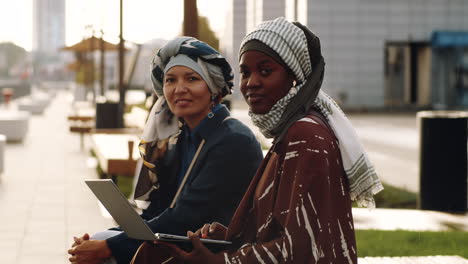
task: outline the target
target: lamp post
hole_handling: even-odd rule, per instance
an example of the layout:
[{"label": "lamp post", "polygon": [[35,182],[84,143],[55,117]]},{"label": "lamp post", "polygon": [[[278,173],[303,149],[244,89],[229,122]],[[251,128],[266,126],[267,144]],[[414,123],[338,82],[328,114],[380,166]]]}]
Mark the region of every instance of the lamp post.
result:
[{"label": "lamp post", "polygon": [[120,22],[119,47],[118,51],[119,63],[119,95],[118,118],[118,125],[121,129],[123,126],[123,117],[125,105],[125,92],[126,88],[124,82],[124,49],[123,26],[123,0],[120,0]]},{"label": "lamp post", "polygon": [[86,88],[86,96],[90,90],[92,94],[92,99],[94,103],[95,101],[95,78],[96,74],[95,72],[94,49],[95,49],[94,44],[94,36],[95,32],[92,24],[89,24],[85,26],[86,34],[86,38],[90,41],[87,41],[86,50],[87,48],[85,55],[84,55],[86,63],[85,80],[84,84]]},{"label": "lamp post", "polygon": [[100,83],[100,95],[103,96],[104,94],[104,89],[105,71],[105,57],[104,38],[103,40],[104,34],[104,32],[101,28],[100,34],[101,32],[100,45],[100,75],[99,79]]}]

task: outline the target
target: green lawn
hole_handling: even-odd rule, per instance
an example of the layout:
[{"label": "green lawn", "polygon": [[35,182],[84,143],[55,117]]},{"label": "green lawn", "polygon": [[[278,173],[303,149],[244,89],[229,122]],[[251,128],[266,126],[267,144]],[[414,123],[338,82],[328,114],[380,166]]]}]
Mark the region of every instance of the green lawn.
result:
[{"label": "green lawn", "polygon": [[[418,196],[417,193],[412,192],[402,189],[393,186],[383,182],[384,190],[374,196],[375,202],[377,208],[388,208],[411,209],[417,209],[417,200]],[[357,203],[353,203],[353,207],[357,207]]]},{"label": "green lawn", "polygon": [[367,230],[356,230],[356,234],[358,253],[359,257],[370,256],[418,256],[441,255],[458,255],[468,259],[468,232],[455,231],[445,232],[425,232],[403,231],[389,231]]},{"label": "green lawn", "polygon": [[[117,179],[117,185],[122,193],[128,198],[131,198],[129,197],[132,191],[133,185],[133,178],[122,175],[116,175]],[[98,165],[96,169],[97,173],[101,179],[108,177],[104,173],[99,165]],[[91,153],[90,153],[92,157],[96,157],[94,152],[92,150]]]},{"label": "green lawn", "polygon": [[[424,232],[404,231],[356,230],[356,237],[359,257],[370,256],[417,256],[440,255],[458,255],[468,259],[468,232],[455,231],[445,232]],[[375,196],[376,206],[379,208],[394,208],[417,209],[417,194],[409,191],[397,188],[388,184],[384,183],[384,190]]]},{"label": "green lawn", "polygon": [[376,206],[379,208],[396,208],[413,209],[417,209],[417,200],[418,196],[417,193],[412,192],[402,189],[393,186],[383,182],[384,190],[379,193],[375,196]]},{"label": "green lawn", "polygon": [[133,178],[121,175],[117,175],[117,185],[123,194],[128,198],[134,198],[129,196],[131,195],[133,183]]}]

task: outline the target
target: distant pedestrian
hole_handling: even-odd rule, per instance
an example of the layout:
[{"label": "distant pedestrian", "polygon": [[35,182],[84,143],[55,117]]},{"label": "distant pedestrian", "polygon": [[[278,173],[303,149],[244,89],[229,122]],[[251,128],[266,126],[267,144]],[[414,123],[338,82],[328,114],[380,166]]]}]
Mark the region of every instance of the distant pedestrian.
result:
[{"label": "distant pedestrian", "polygon": [[[229,64],[218,52],[202,41],[189,37],[180,37],[172,40],[159,50],[153,60],[151,76],[155,92],[159,98],[151,111],[143,133],[140,148],[144,164],[136,186],[135,198],[151,202],[141,216],[145,219],[153,232],[168,233],[178,235],[185,235],[187,231],[197,228],[207,222],[218,221],[228,225],[234,212],[262,159],[262,154],[260,146],[250,129],[239,121],[230,117],[230,113],[226,107],[220,103],[222,98],[231,92],[233,75]],[[142,241],[130,238],[117,227],[96,234],[90,238],[88,234],[76,239],[69,252],[71,263],[129,263]]]},{"label": "distant pedestrian", "polygon": [[[244,38],[240,51],[240,88],[250,108],[250,117],[266,137],[274,139],[273,144],[251,183],[228,228],[216,223],[208,224],[193,234],[189,232],[194,248],[190,253],[184,251],[173,244],[163,243],[175,258],[187,263],[357,263],[357,254],[351,206],[352,199],[363,205],[373,205],[373,194],[382,190],[382,186],[350,123],[336,103],[320,89],[324,75],[324,60],[321,53],[319,38],[306,27],[299,23],[291,23],[281,18],[261,24]],[[233,245],[220,253],[212,253],[200,242],[199,236],[233,241]]]}]

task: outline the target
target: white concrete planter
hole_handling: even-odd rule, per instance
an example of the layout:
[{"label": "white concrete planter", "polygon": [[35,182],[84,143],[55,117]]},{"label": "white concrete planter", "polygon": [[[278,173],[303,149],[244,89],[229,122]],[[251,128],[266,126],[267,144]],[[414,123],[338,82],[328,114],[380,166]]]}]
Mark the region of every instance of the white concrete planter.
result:
[{"label": "white concrete planter", "polygon": [[6,139],[6,136],[1,134],[0,135],[0,174],[3,173],[4,169],[5,149]]},{"label": "white concrete planter", "polygon": [[38,100],[33,99],[29,98],[23,98],[19,100],[18,99],[17,105],[19,110],[31,112],[29,113],[33,114],[38,115],[43,113],[48,104],[48,101],[40,99]]},{"label": "white concrete planter", "polygon": [[32,100],[36,103],[43,106],[45,108],[50,104],[51,100],[51,96],[47,93],[41,92],[37,92],[31,96]]},{"label": "white concrete planter", "polygon": [[2,110],[0,113],[0,134],[5,135],[7,141],[23,141],[23,140],[27,133],[29,125],[29,119],[30,115],[29,112],[23,111],[8,111]]}]

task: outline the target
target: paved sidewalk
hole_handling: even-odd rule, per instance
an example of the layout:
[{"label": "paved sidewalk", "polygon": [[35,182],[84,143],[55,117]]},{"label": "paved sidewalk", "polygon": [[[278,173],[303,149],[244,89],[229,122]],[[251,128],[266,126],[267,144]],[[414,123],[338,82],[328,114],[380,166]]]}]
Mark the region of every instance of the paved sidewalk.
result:
[{"label": "paved sidewalk", "polygon": [[390,209],[378,208],[374,209],[360,208],[353,208],[353,217],[356,229],[398,230],[421,231],[461,231],[468,232],[468,214],[451,214],[442,212],[422,210],[394,209]]},{"label": "paved sidewalk", "polygon": [[79,235],[85,232],[92,233],[113,225],[113,221],[102,216],[95,198],[84,183],[83,178],[97,178],[95,170],[87,167],[87,153],[80,150],[79,136],[68,132],[66,115],[71,105],[71,98],[68,92],[61,91],[42,115],[33,115],[30,120],[28,135],[23,143],[7,143],[5,151],[5,169],[0,178],[0,263],[11,264],[24,264],[37,263],[60,264],[67,263],[68,256],[66,251],[72,240],[73,235]]}]

